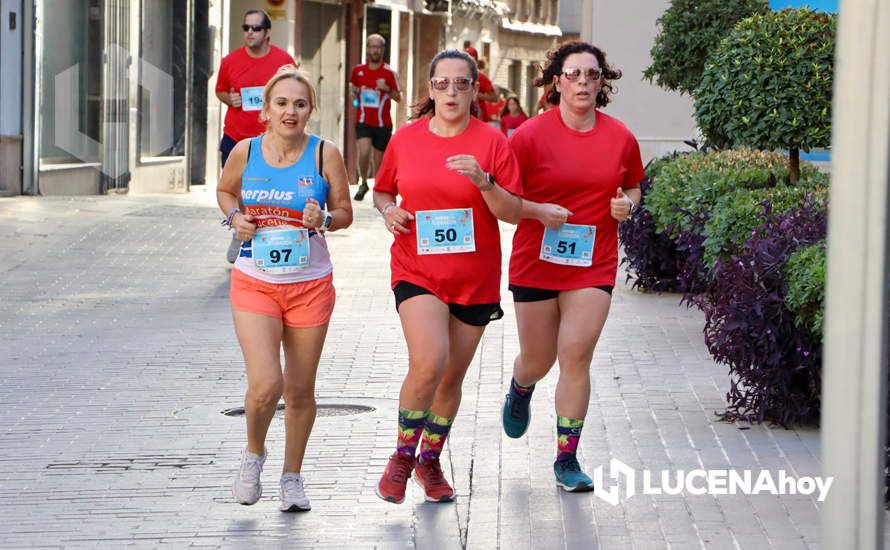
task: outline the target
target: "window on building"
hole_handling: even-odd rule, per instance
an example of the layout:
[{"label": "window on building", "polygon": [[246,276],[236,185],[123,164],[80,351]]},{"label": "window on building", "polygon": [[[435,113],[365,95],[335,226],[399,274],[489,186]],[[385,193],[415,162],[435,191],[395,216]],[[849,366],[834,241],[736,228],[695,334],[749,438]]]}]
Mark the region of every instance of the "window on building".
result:
[{"label": "window on building", "polygon": [[40,162],[48,164],[99,162],[99,142],[101,138],[100,119],[102,84],[101,8],[99,0],[70,0],[46,5],[43,24],[43,42],[40,96]]},{"label": "window on building", "polygon": [[[142,26],[140,59],[151,66],[140,66],[139,107],[139,151],[141,157],[183,156],[185,151],[187,56],[187,3],[176,0],[143,0],[141,22]],[[170,112],[160,112],[158,107],[165,104],[170,91],[172,85],[172,108]],[[152,125],[167,125],[160,128],[154,127],[156,146],[152,146]],[[153,110],[152,99],[154,93],[156,102]],[[160,101],[161,94],[166,94],[164,100]]]}]

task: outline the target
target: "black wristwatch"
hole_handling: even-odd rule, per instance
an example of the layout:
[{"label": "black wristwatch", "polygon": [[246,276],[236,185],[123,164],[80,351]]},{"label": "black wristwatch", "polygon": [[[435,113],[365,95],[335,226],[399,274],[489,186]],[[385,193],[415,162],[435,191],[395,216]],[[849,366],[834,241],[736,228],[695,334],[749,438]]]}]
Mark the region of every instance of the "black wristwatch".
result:
[{"label": "black wristwatch", "polygon": [[333,221],[333,217],[331,213],[325,210],[324,213],[324,218],[323,222],[322,227],[326,230],[330,229],[331,226]]}]

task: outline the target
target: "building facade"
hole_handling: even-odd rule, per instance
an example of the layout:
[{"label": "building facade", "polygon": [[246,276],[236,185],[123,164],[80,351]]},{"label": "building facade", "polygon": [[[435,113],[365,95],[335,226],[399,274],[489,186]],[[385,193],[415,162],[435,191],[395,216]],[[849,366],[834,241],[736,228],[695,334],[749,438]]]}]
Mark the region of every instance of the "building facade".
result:
[{"label": "building facade", "polygon": [[319,110],[310,121],[309,130],[334,141],[344,151],[350,171],[354,170],[354,109],[347,84],[351,67],[363,61],[366,36],[376,32],[387,38],[387,61],[399,72],[404,100],[393,106],[396,125],[406,123],[412,103],[426,95],[429,62],[440,49],[475,46],[487,62],[494,82],[517,93],[529,107],[538,97],[528,82],[557,35],[558,0],[381,0],[374,2],[359,0],[0,0],[0,195],[75,195],[80,194],[186,192],[194,185],[216,184],[220,173],[218,145],[226,109],[215,96],[216,71],[223,56],[242,45],[241,19],[247,9],[265,9],[273,20],[272,42],[292,54],[313,79],[318,91]]}]

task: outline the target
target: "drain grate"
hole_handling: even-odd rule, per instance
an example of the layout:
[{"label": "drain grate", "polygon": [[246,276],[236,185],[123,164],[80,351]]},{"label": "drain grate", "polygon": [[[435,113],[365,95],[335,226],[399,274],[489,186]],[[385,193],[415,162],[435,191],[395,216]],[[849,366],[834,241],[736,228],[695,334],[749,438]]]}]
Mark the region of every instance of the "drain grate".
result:
[{"label": "drain grate", "polygon": [[[355,404],[318,404],[316,417],[328,417],[347,416],[368,413],[377,409],[374,407]],[[221,411],[223,415],[235,417],[239,416],[243,416],[245,412],[243,407],[234,407]],[[277,406],[278,413],[275,415],[281,417],[285,408],[285,403],[279,403]]]}]

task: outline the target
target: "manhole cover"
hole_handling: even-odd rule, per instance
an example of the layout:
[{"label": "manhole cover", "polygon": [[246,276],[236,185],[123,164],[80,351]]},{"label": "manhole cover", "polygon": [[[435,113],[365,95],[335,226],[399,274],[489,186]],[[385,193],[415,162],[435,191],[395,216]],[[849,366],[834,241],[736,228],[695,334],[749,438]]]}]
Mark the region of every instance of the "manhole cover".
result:
[{"label": "manhole cover", "polygon": [[[353,404],[318,404],[316,417],[327,417],[344,416],[368,413],[376,410],[375,407]],[[243,416],[245,412],[243,407],[235,407],[221,411],[223,415],[230,416]],[[282,415],[285,408],[284,402],[277,405],[278,416]]]}]

